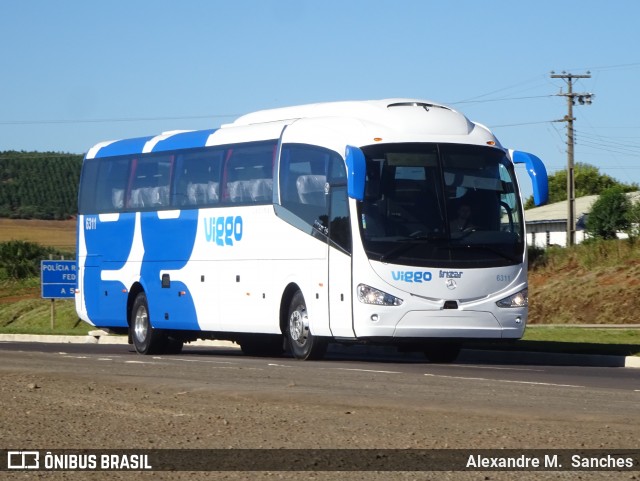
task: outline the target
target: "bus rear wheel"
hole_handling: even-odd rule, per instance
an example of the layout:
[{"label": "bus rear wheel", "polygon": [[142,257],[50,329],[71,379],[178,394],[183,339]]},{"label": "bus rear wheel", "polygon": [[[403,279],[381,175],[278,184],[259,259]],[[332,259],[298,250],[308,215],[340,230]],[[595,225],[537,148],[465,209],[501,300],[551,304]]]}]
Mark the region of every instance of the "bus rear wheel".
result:
[{"label": "bus rear wheel", "polygon": [[326,339],[315,336],[310,332],[305,300],[301,292],[297,291],[292,298],[289,309],[286,330],[286,335],[287,343],[292,354],[296,359],[305,360],[321,359],[326,352],[328,344]]},{"label": "bus rear wheel", "polygon": [[132,309],[131,321],[130,325],[131,337],[135,350],[140,354],[155,354],[160,352],[164,346],[166,340],[163,333],[153,328],[150,319],[147,299],[145,293],[141,292],[136,297]]}]

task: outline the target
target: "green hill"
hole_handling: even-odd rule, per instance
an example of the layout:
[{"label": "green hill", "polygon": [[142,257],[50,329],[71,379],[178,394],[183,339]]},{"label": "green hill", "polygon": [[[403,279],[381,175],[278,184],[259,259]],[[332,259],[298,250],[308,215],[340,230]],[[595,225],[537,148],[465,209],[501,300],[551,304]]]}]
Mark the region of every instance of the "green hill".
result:
[{"label": "green hill", "polygon": [[50,219],[59,220],[71,218],[77,214],[77,196],[79,179],[83,156],[75,154],[48,152],[0,151],[0,217],[19,219]]},{"label": "green hill", "polygon": [[529,322],[535,324],[640,324],[640,242],[631,242],[627,240],[609,240],[607,241],[592,241],[568,248],[553,247],[543,251],[538,251],[539,257],[531,256],[530,260],[531,268],[529,272],[529,295],[530,305]]}]

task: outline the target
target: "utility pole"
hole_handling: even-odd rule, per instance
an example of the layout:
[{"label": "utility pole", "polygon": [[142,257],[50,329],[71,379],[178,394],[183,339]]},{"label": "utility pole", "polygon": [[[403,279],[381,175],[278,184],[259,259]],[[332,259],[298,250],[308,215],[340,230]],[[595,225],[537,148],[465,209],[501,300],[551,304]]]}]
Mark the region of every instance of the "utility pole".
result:
[{"label": "utility pole", "polygon": [[567,247],[571,246],[575,244],[575,190],[574,167],[574,132],[573,123],[575,119],[573,116],[573,108],[577,98],[579,105],[590,105],[595,94],[589,93],[577,93],[573,92],[573,79],[591,78],[590,72],[582,75],[576,75],[562,71],[562,74],[555,74],[552,70],[550,78],[560,78],[566,81],[568,87],[567,92],[558,94],[567,98],[568,110],[568,114],[560,121],[567,122],[567,199],[568,203],[567,230]]}]

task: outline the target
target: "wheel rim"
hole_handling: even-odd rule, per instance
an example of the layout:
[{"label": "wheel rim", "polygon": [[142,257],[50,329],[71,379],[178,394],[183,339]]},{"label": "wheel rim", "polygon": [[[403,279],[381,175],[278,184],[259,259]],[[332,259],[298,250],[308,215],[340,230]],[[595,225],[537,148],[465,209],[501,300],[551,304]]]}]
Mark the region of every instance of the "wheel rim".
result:
[{"label": "wheel rim", "polygon": [[309,330],[308,319],[306,315],[306,311],[302,305],[292,312],[289,321],[289,333],[292,340],[300,346],[304,346],[308,338]]},{"label": "wheel rim", "polygon": [[143,342],[146,340],[148,332],[148,315],[146,310],[143,305],[137,309],[134,321],[134,331],[136,338],[139,342]]}]

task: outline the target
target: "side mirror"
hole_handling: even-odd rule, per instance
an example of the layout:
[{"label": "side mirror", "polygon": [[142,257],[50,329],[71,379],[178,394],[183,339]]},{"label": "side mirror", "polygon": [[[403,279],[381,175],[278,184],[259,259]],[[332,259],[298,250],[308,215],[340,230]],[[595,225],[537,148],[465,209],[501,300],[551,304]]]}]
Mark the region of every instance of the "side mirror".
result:
[{"label": "side mirror", "polygon": [[532,181],[534,202],[537,207],[548,202],[548,178],[546,169],[542,161],[536,156],[532,154],[520,151],[516,151],[510,150],[511,157],[514,164],[525,164],[526,170]]},{"label": "side mirror", "polygon": [[358,147],[347,146],[345,155],[347,170],[347,188],[348,196],[360,201],[364,200],[366,169],[366,164],[365,157],[361,149],[357,148]]}]

